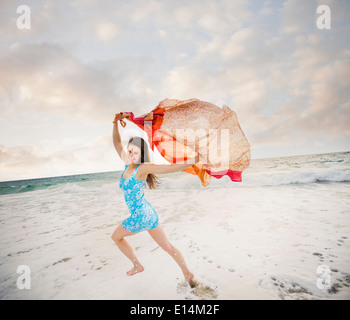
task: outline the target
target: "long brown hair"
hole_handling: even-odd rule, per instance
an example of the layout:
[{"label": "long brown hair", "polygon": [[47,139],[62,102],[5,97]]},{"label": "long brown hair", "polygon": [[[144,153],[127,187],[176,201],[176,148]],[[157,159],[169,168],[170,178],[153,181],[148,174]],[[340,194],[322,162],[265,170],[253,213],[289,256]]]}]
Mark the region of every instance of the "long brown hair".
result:
[{"label": "long brown hair", "polygon": [[[149,150],[147,144],[143,138],[136,136],[129,139],[127,147],[129,147],[129,145],[133,145],[141,149],[140,163],[146,163],[150,162],[150,157]],[[147,176],[146,181],[149,188],[150,189],[156,189],[160,183],[159,178],[154,174],[149,173]]]}]

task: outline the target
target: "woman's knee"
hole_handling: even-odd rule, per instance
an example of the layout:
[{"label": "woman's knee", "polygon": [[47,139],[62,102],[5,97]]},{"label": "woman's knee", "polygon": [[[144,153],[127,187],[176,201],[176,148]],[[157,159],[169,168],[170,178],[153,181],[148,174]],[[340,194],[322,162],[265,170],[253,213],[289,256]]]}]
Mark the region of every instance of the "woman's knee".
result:
[{"label": "woman's knee", "polygon": [[112,235],[111,234],[111,239],[115,242],[117,242],[123,239],[123,237],[119,235],[117,231],[114,231]]},{"label": "woman's knee", "polygon": [[123,240],[125,236],[127,236],[131,234],[131,233],[125,230],[122,224],[123,223],[120,223],[117,228],[116,228],[111,236],[112,240],[116,242]]}]

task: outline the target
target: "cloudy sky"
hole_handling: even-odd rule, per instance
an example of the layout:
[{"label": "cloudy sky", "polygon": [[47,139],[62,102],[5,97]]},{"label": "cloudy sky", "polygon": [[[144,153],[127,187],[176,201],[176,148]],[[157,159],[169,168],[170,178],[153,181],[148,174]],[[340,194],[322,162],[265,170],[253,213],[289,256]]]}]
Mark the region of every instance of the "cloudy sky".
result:
[{"label": "cloudy sky", "polygon": [[[128,1],[106,0],[88,0],[35,1],[0,0],[0,181],[119,170],[124,167],[112,145],[113,114],[123,111],[132,111],[137,117],[149,111],[165,98],[184,99],[196,98],[222,106],[226,104],[236,111],[240,124],[252,147],[252,158],[260,158],[350,150],[350,1],[312,0],[261,1],[255,0],[224,0],[220,1],[196,0],[132,0]],[[319,5],[328,5],[330,9],[331,29],[317,28],[317,19],[325,21],[317,11]],[[23,11],[16,12],[19,5],[27,5],[30,9],[30,29],[20,29],[17,22]],[[139,131],[131,123],[121,130],[123,140]]]}]

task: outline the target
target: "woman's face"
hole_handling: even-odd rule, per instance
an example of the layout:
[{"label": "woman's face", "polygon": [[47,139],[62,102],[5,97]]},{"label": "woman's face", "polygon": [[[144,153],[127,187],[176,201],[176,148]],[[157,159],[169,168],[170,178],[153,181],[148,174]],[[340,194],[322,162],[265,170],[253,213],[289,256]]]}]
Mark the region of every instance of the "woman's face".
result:
[{"label": "woman's face", "polygon": [[128,147],[128,155],[129,163],[133,163],[136,164],[140,163],[141,153],[141,152],[140,148],[131,144]]}]

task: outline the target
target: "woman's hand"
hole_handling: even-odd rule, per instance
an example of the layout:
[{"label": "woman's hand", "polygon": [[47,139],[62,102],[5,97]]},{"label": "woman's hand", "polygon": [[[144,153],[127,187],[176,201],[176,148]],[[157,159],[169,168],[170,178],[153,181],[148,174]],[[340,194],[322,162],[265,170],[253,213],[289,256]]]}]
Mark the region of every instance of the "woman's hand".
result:
[{"label": "woman's hand", "polygon": [[127,118],[131,115],[130,114],[125,112],[119,112],[121,113],[115,114],[115,117],[113,123],[116,124],[119,119],[123,125],[124,122],[124,128],[125,126],[125,122],[121,119]]}]

